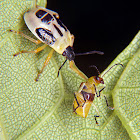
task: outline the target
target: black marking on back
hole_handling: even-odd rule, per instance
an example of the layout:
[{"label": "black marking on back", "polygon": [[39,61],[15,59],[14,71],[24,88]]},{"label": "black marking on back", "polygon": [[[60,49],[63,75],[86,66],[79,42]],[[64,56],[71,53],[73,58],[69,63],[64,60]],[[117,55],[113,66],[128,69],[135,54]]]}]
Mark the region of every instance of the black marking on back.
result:
[{"label": "black marking on back", "polygon": [[56,30],[57,30],[61,37],[63,36],[63,34],[59,28],[54,24],[53,24]]},{"label": "black marking on back", "polygon": [[67,29],[65,25],[63,24],[61,20],[56,17],[56,15],[53,15],[55,18],[58,24],[63,28],[64,28],[65,31],[67,31]]},{"label": "black marking on back", "polygon": [[39,10],[36,12],[36,16],[39,18],[43,17],[47,12],[43,10]]},{"label": "black marking on back", "polygon": [[52,15],[48,13],[48,14],[44,16],[41,20],[43,22],[48,24],[49,25],[50,24],[52,20],[53,20],[55,19],[51,16]]},{"label": "black marking on back", "polygon": [[43,28],[38,28],[37,27],[36,32],[40,38],[44,41],[49,45],[51,45],[55,43],[56,39],[51,32],[51,31],[48,30]]},{"label": "black marking on back", "polygon": [[94,100],[95,94],[84,92],[86,91],[81,91],[81,93],[84,97],[85,99],[89,101],[93,101]]}]

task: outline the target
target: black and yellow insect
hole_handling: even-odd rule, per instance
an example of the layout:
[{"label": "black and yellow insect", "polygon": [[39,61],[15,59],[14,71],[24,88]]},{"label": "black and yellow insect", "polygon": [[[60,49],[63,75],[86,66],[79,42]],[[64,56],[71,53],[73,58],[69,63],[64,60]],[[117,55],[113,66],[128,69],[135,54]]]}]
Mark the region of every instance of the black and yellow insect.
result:
[{"label": "black and yellow insect", "polygon": [[[95,108],[98,113],[99,114],[99,112],[97,108],[93,103],[93,101],[96,96],[99,97],[100,97],[100,96],[101,91],[106,87],[104,87],[98,91],[96,87],[100,84],[104,84],[104,79],[99,76],[93,76],[91,77],[90,78],[85,81],[87,82],[82,82],[78,91],[74,93],[73,111],[76,114],[81,116],[82,117],[86,118],[90,109],[91,105],[92,104],[93,104]],[[108,102],[105,95],[102,95],[105,97],[106,103],[109,109],[110,108],[111,110],[115,109],[111,107],[108,105]],[[112,66],[102,77],[111,69],[115,66],[118,65],[124,66],[121,64],[116,64]],[[95,115],[95,121],[97,116],[98,118],[99,116],[99,115]],[[94,67],[98,70],[97,67],[95,65]],[[100,75],[99,71],[98,71],[99,75]],[[96,122],[97,124],[97,121]]]}]

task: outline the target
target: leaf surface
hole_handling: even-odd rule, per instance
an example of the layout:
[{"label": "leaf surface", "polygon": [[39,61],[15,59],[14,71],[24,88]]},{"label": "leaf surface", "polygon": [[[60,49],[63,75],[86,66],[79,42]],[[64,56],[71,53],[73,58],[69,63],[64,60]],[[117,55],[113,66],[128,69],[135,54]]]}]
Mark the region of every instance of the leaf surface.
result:
[{"label": "leaf surface", "polygon": [[[100,112],[100,117],[98,118],[99,126],[95,123],[94,117],[97,113],[93,105],[91,108],[87,118],[82,118],[72,113],[73,93],[78,90],[79,86],[83,79],[80,77],[70,69],[68,63],[63,67],[58,78],[57,77],[57,72],[59,68],[64,61],[64,57],[56,53],[55,52],[49,63],[40,77],[38,82],[34,82],[38,72],[42,67],[44,62],[50,50],[50,46],[38,54],[23,54],[13,58],[13,54],[21,50],[35,50],[38,46],[24,38],[8,31],[10,29],[19,30],[30,36],[34,37],[27,28],[22,17],[26,11],[33,7],[33,1],[9,0],[5,0],[1,2],[3,6],[1,9],[1,23],[2,27],[0,32],[1,38],[1,74],[2,76],[0,100],[0,139],[52,139],[71,139],[86,139],[127,139],[134,138],[138,139],[138,116],[139,118],[138,108],[135,108],[138,103],[137,91],[140,83],[138,80],[140,76],[138,72],[139,66],[137,57],[139,57],[139,33],[131,43],[114,61],[109,67],[110,67],[115,63],[122,63],[125,67],[117,66],[115,67],[104,76],[106,87],[103,92],[107,97],[109,105],[113,106],[114,102],[115,110],[113,111],[109,110],[103,97],[99,98],[95,98],[94,103]],[[130,100],[131,106],[127,106],[126,98]],[[46,5],[43,1],[38,1],[38,5]],[[132,73],[136,75],[134,79]],[[136,97],[131,100],[131,96]],[[124,85],[128,87],[126,90]],[[131,112],[133,108],[134,113]],[[130,110],[126,108],[130,107]],[[127,120],[124,119],[126,116]]]},{"label": "leaf surface", "polygon": [[[125,68],[123,72],[114,89],[113,97],[114,101],[115,111],[123,124],[128,132],[131,138],[135,140],[140,138],[140,95],[140,32],[139,32],[131,43],[119,56],[120,59],[121,57],[121,62],[125,62]],[[124,58],[123,56],[124,54]]]}]

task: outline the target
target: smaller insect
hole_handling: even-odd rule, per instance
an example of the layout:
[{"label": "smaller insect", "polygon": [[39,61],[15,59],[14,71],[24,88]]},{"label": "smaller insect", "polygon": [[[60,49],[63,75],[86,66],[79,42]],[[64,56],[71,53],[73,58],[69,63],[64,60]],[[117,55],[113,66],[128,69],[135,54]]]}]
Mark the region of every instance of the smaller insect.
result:
[{"label": "smaller insect", "polygon": [[[95,97],[95,96],[100,97],[100,96],[101,91],[105,88],[104,86],[101,90],[100,89],[98,94],[97,91],[96,87],[100,84],[104,84],[104,79],[99,76],[93,76],[88,79],[87,80],[86,82],[82,82],[78,91],[79,92],[75,92],[74,94],[73,111],[76,114],[81,116],[82,117],[86,118],[90,109],[91,105],[92,104],[93,104],[95,108],[98,113],[99,114],[99,112],[97,108],[93,103],[93,101]],[[106,102],[108,108],[112,110],[114,110],[114,108],[110,107],[108,104],[108,102],[105,95],[104,95]],[[111,69],[115,66],[118,65],[124,66],[121,64],[116,64],[112,66],[102,77]],[[99,123],[97,122],[96,117],[99,117],[99,115],[96,115],[95,116],[94,115],[95,119],[97,125]],[[99,75],[100,75],[100,73],[96,66],[94,66],[97,70]]]}]

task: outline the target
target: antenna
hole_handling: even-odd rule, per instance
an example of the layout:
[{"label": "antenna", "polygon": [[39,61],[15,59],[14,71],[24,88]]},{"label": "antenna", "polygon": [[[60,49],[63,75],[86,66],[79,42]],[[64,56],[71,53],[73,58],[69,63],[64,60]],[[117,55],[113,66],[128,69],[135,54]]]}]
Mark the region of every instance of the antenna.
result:
[{"label": "antenna", "polygon": [[88,51],[90,52],[80,53],[76,53],[75,56],[86,55],[93,54],[97,54],[104,55],[104,52],[98,51]]},{"label": "antenna", "polygon": [[120,66],[124,67],[122,64],[118,63],[119,64],[115,64],[108,69],[110,70],[108,70],[104,73],[102,77],[108,72],[115,66],[118,65],[122,65]]},{"label": "antenna", "polygon": [[100,75],[100,71],[98,69],[95,65],[91,65],[90,67],[93,67],[97,70],[98,74],[99,75]]}]

